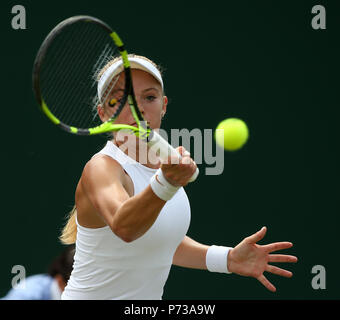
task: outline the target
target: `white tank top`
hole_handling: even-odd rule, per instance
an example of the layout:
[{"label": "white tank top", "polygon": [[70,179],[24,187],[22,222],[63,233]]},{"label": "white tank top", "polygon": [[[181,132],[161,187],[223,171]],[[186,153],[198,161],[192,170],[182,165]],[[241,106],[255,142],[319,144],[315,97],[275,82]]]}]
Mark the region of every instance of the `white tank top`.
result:
[{"label": "white tank top", "polygon": [[[136,240],[129,243],[123,241],[113,233],[109,226],[94,229],[82,227],[77,223],[77,236],[73,270],[67,285],[62,295],[62,299],[74,299],[78,300],[85,299],[99,299],[103,300],[114,299],[144,300],[149,299],[158,300],[162,298],[163,288],[168,277],[174,253],[186,234],[190,223],[190,206],[185,190],[181,187],[171,200],[167,201],[153,225],[145,234]],[[105,154],[116,160],[128,174],[133,182],[135,195],[144,190],[149,184],[150,179],[156,170],[142,165],[129,157],[110,141],[106,145],[98,154]]]}]

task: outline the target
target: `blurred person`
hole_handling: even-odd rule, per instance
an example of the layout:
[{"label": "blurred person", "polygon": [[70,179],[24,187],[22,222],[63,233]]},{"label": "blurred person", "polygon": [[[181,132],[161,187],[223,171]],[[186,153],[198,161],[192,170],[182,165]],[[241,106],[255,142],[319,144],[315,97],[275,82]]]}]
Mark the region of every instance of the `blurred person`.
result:
[{"label": "blurred person", "polygon": [[23,286],[18,285],[18,287],[10,289],[6,296],[3,297],[2,300],[61,300],[61,295],[66,285],[72,271],[74,258],[74,245],[70,245],[50,263],[46,274],[38,274],[27,277]]}]

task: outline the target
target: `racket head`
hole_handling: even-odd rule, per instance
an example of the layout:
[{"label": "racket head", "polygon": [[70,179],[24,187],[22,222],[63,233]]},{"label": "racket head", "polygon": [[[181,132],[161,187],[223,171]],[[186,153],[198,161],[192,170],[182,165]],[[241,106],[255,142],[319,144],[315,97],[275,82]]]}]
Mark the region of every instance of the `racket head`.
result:
[{"label": "racket head", "polygon": [[[121,40],[117,33],[113,31],[111,27],[97,18],[89,16],[74,16],[59,23],[48,35],[43,42],[34,61],[33,72],[33,90],[40,109],[51,121],[62,129],[68,132],[81,135],[98,134],[128,127],[125,125],[117,125],[113,123],[129,99],[130,108],[138,109],[133,92],[131,71],[127,53]],[[97,78],[98,72],[109,59],[118,54],[122,58],[124,77],[123,93],[114,106],[109,119],[103,123],[97,113],[97,104],[106,103],[114,83],[110,80],[104,90],[104,97],[98,97]],[[141,120],[143,115],[137,110],[137,115]],[[136,131],[135,127],[127,126],[132,130]]]}]

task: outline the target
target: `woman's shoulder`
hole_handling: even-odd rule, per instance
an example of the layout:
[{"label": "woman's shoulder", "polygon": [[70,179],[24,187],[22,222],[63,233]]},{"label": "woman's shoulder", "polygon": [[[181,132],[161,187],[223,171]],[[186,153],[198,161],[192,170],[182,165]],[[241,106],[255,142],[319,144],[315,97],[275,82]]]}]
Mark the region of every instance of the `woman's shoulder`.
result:
[{"label": "woman's shoulder", "polygon": [[107,172],[107,170],[121,172],[123,171],[123,169],[119,162],[113,158],[107,155],[103,154],[97,154],[93,157],[85,164],[83,172],[92,172],[92,171],[100,173],[101,172]]},{"label": "woman's shoulder", "polygon": [[82,174],[79,181],[78,185],[86,185],[90,188],[98,189],[102,187],[112,186],[112,185],[117,183],[123,185],[126,190],[132,190],[133,186],[131,178],[129,177],[124,169],[119,162],[111,157],[104,154],[98,154],[89,160],[84,167]]}]

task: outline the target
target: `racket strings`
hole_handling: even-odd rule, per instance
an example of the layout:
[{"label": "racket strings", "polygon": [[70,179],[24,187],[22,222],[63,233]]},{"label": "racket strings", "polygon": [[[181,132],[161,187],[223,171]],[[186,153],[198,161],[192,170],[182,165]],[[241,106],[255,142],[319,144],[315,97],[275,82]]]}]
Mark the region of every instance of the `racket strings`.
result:
[{"label": "racket strings", "polygon": [[100,73],[102,69],[108,62],[114,58],[112,48],[107,44],[106,44],[104,49],[95,65],[93,67],[93,79],[96,83],[99,79],[98,78]]},{"label": "racket strings", "polygon": [[[93,68],[93,77],[92,75],[93,82],[93,86],[97,86],[99,79],[99,75],[107,64],[114,59],[115,55],[115,51],[112,47],[107,44],[104,49]],[[103,105],[106,103],[106,99],[109,94],[114,87],[118,80],[118,77],[117,77],[111,81],[104,90],[104,93],[102,97],[100,97],[97,95],[93,97],[92,102],[92,106],[93,122],[98,116],[97,107],[99,104]]]},{"label": "racket strings", "polygon": [[[88,109],[91,105],[86,96],[87,84],[91,84],[91,88],[93,82],[88,78],[91,74],[85,74],[79,73],[78,79],[77,77],[74,83],[78,85],[76,88],[77,92],[80,92],[80,100],[78,100],[77,96],[70,93],[69,100],[71,105],[78,103],[81,105],[85,105],[82,111],[84,112],[79,112],[78,108],[70,108],[71,111],[69,115],[71,119],[77,118],[78,123],[77,127],[85,127],[88,123],[88,111],[93,111]],[[82,62],[78,67],[79,70],[85,70],[86,64],[90,56],[90,52],[87,51]],[[84,38],[79,40],[85,44],[85,39],[92,39],[94,34],[93,33],[84,33],[82,38]],[[97,41],[93,44],[97,46],[100,39],[97,38]],[[62,116],[66,116],[65,112]],[[78,56],[75,53],[74,57]],[[88,31],[91,31],[90,27]],[[77,53],[81,54],[80,52]],[[87,108],[86,107],[87,104]]]},{"label": "racket strings", "polygon": [[[77,90],[76,86],[77,82],[77,79],[73,79],[73,90],[65,90],[65,85],[72,75],[72,68],[69,67],[75,64],[76,59],[79,55],[78,52],[74,52],[75,48],[71,45],[76,37],[76,30],[72,28],[71,29],[65,30],[61,39],[58,39],[59,43],[54,43],[54,47],[57,47],[57,51],[55,48],[50,48],[50,52],[55,54],[51,58],[52,62],[57,62],[59,67],[56,71],[48,73],[49,78],[42,79],[45,84],[54,82],[54,86],[48,86],[52,89],[44,94],[53,101],[52,107],[52,112],[58,116],[61,120],[65,119],[65,115],[67,111],[72,109],[63,108],[62,101],[66,101],[70,104],[72,104],[72,99],[76,96],[71,92]],[[81,74],[81,70],[80,68],[76,74]],[[65,49],[69,50],[65,55]],[[63,89],[56,90],[56,88],[61,88]],[[82,35],[86,35],[85,31]],[[69,48],[73,49],[71,52]],[[69,66],[65,67],[65,65]]]},{"label": "racket strings", "polygon": [[112,58],[118,51],[114,45],[108,33],[103,32],[100,27],[90,23],[83,23],[73,25],[65,30],[56,37],[47,52],[44,61],[41,71],[41,88],[42,96],[54,115],[63,122],[79,128],[86,128],[98,125],[100,121],[97,116],[96,107],[99,102],[97,95],[97,79],[93,78],[107,60]]},{"label": "racket strings", "polygon": [[[56,63],[60,66],[57,70],[53,72],[47,73],[48,78],[42,78],[44,83],[55,82],[56,86],[50,86],[50,91],[46,91],[46,95],[53,99],[57,94],[59,99],[65,97],[61,94],[70,93],[70,91],[60,91],[54,89],[59,84],[63,86],[66,80],[70,77],[72,70],[71,68],[62,68],[67,63],[71,65],[74,63],[74,59],[76,59],[76,54],[72,53],[65,54],[65,48],[70,47],[70,37],[71,39],[75,38],[75,28],[70,30],[63,31],[68,33],[66,38],[66,33],[64,33],[62,38],[58,39],[59,43],[54,43],[54,47],[50,48],[49,53],[51,53],[50,61],[44,65],[47,66],[51,63]],[[58,112],[57,107],[61,107],[58,105],[51,111]]]},{"label": "racket strings", "polygon": [[[88,118],[88,114],[87,110],[92,112],[92,107],[86,96],[86,94],[85,90],[87,90],[86,84],[90,84],[92,89],[93,88],[92,83],[93,85],[91,74],[86,74],[85,77],[90,77],[84,81],[87,81],[82,83],[83,77],[81,74],[76,81],[78,85],[79,91],[81,92],[80,97],[84,100],[80,101],[77,101],[75,96],[73,96],[73,100],[71,100],[71,103],[79,103],[86,106],[87,105],[88,106],[82,109],[87,111],[79,114],[77,114],[76,108],[72,108],[73,113],[72,111],[70,114],[71,118],[77,117],[79,124],[78,126],[82,127],[86,126]],[[84,59],[82,64],[79,67],[80,70],[83,70],[85,68],[85,64],[89,55],[90,55],[88,50],[88,54],[86,55],[86,59]],[[91,39],[92,35],[91,34],[86,37],[87,38]],[[95,45],[99,44],[99,38],[98,40],[95,44]]]},{"label": "racket strings", "polygon": [[99,97],[99,101],[103,104],[106,104],[108,101],[108,99],[112,91],[119,79],[119,76],[116,77],[107,83],[103,89],[103,93],[102,97]]}]

